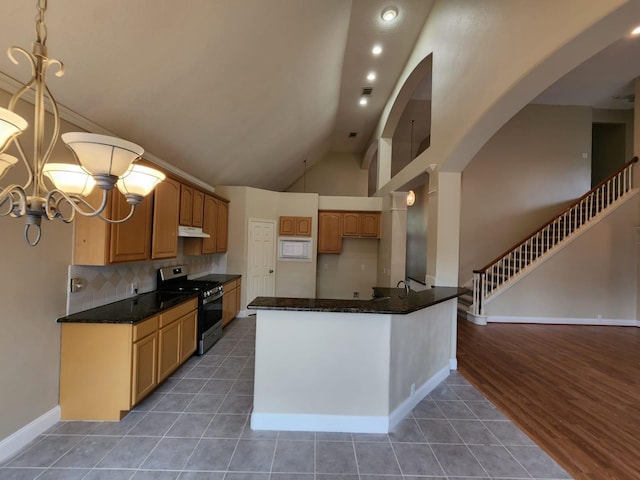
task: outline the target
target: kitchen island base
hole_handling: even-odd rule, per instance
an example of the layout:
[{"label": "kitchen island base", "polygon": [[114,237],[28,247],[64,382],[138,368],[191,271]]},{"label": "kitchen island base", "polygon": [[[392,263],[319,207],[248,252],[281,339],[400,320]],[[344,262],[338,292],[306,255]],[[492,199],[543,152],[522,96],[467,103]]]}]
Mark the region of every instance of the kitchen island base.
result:
[{"label": "kitchen island base", "polygon": [[251,419],[251,428],[255,430],[322,431],[363,433],[385,433],[395,426],[456,367],[456,297],[406,314],[378,313],[357,313],[258,309],[256,324],[256,360],[254,398],[254,408]]}]

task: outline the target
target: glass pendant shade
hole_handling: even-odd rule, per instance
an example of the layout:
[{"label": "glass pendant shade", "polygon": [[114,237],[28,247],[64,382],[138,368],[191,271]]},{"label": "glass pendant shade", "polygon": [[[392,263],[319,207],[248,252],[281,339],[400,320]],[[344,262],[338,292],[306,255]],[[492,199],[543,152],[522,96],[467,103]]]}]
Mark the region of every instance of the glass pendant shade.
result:
[{"label": "glass pendant shade", "polygon": [[3,151],[7,146],[10,140],[14,138],[17,135],[23,132],[27,128],[28,123],[25,119],[13,112],[4,108],[0,108],[0,151]]},{"label": "glass pendant shade", "polygon": [[61,135],[61,139],[73,152],[82,167],[92,175],[109,175],[120,177],[125,173],[133,161],[140,157],[144,152],[143,148],[131,142],[117,138],[98,134],[79,132],[70,132]]},{"label": "glass pendant shade", "polygon": [[69,194],[83,196],[90,194],[96,184],[95,179],[79,166],[73,164],[53,163],[51,164],[46,164],[43,169],[43,174],[47,176],[53,183],[57,189]]},{"label": "glass pendant shade", "polygon": [[6,154],[0,154],[0,179],[6,172],[6,171],[18,162],[18,160],[16,157]]},{"label": "glass pendant shade", "polygon": [[155,169],[140,165],[135,164],[130,167],[121,178],[117,181],[116,185],[119,191],[124,195],[134,195],[143,197],[151,193],[157,184],[161,182],[166,178],[165,174]]}]

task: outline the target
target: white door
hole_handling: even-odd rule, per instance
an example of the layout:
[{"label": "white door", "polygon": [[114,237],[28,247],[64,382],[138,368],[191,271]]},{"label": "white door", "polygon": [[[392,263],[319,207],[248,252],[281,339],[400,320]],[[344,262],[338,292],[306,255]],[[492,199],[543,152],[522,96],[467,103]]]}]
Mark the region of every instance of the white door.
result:
[{"label": "white door", "polygon": [[248,276],[247,297],[248,304],[258,296],[266,296],[271,297],[275,296],[276,241],[275,236],[276,222],[273,220],[259,220],[249,219],[248,267],[247,278]]}]

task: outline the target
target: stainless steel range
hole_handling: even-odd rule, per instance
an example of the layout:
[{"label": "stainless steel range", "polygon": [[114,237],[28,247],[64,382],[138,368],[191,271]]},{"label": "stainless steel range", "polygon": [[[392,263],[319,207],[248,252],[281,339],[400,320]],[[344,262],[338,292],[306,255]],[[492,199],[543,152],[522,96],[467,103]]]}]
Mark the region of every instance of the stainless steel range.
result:
[{"label": "stainless steel range", "polygon": [[186,265],[160,268],[157,273],[157,289],[163,291],[183,291],[198,292],[199,297],[198,320],[198,343],[197,354],[202,355],[216,343],[222,337],[222,305],[223,287],[220,282],[207,280],[189,279]]}]

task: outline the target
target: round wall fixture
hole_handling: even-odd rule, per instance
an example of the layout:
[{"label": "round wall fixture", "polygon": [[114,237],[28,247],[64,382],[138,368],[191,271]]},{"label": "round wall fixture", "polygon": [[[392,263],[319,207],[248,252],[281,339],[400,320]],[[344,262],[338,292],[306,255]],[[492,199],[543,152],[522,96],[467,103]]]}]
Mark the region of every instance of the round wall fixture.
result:
[{"label": "round wall fixture", "polygon": [[407,194],[406,198],[406,202],[407,206],[411,206],[415,204],[416,198],[415,192],[412,190],[410,190]]}]

